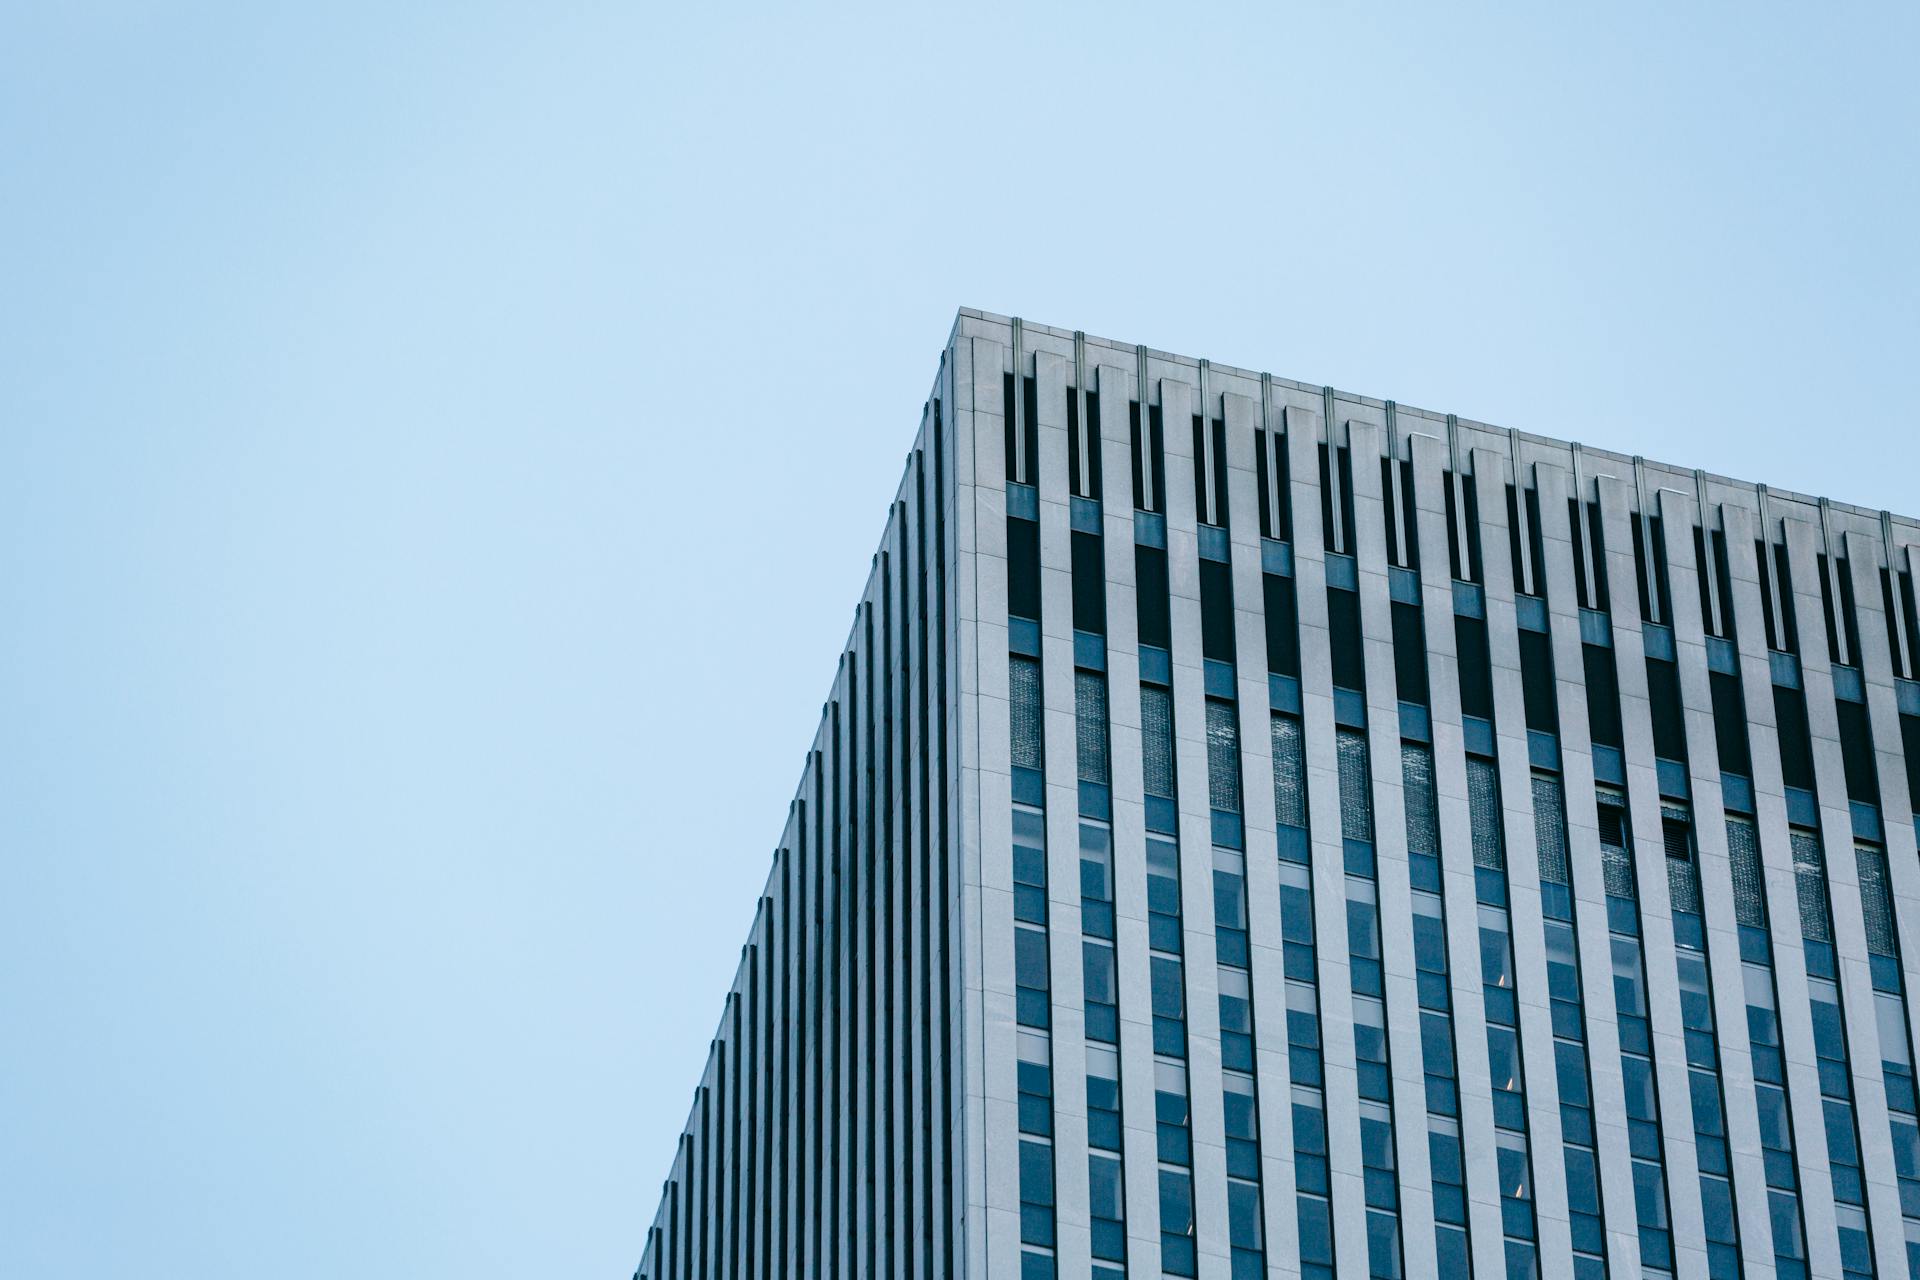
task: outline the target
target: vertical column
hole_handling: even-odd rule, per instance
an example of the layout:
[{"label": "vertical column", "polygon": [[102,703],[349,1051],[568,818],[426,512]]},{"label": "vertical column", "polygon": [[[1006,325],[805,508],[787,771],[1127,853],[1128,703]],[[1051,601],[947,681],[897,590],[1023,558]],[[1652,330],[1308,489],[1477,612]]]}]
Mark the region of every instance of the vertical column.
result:
[{"label": "vertical column", "polygon": [[[1822,620],[1824,612],[1814,526],[1789,518],[1784,525],[1801,652],[1800,664],[1819,803],[1820,832],[1833,924],[1867,1212],[1876,1265],[1882,1276],[1897,1276],[1905,1269],[1904,1238],[1896,1177],[1886,1136],[1889,1131],[1870,964],[1867,953],[1851,816],[1845,779],[1831,663]],[[1833,593],[1836,612],[1842,607],[1838,590]]]},{"label": "vertical column", "polygon": [[1037,478],[1040,522],[1042,688],[1044,692],[1047,872],[1047,925],[1051,966],[1051,1039],[1054,1177],[1057,1273],[1062,1277],[1086,1275],[1091,1263],[1089,1238],[1085,1077],[1086,1073],[1079,881],[1075,679],[1068,431],[1066,419],[1067,360],[1043,350],[1035,355],[1040,466]]},{"label": "vertical column", "polygon": [[1368,1270],[1367,1233],[1350,990],[1352,974],[1344,946],[1327,944],[1327,939],[1345,939],[1345,878],[1327,594],[1326,550],[1314,530],[1321,509],[1319,445],[1323,442],[1320,413],[1289,403],[1286,415],[1292,510],[1296,513],[1293,552],[1301,653],[1301,684],[1311,831],[1315,933],[1321,941],[1317,953],[1326,1118],[1337,1268],[1340,1275],[1364,1276]]},{"label": "vertical column", "polygon": [[1841,1270],[1834,1198],[1809,1002],[1809,988],[1798,889],[1786,834],[1789,824],[1765,616],[1769,607],[1761,594],[1761,567],[1756,555],[1756,535],[1770,550],[1773,540],[1764,519],[1757,530],[1745,508],[1728,504],[1722,508],[1732,592],[1730,599],[1751,748],[1757,829],[1766,876],[1766,898],[1780,1022],[1810,1271],[1813,1276],[1838,1279]]},{"label": "vertical column", "polygon": [[1504,826],[1513,952],[1519,983],[1517,989],[1539,1248],[1544,1275],[1571,1253],[1558,1085],[1549,996],[1545,979],[1547,966],[1529,757],[1518,648],[1518,628],[1512,580],[1505,496],[1505,457],[1491,449],[1475,449],[1470,453],[1479,520],[1486,630],[1492,677],[1501,819]]},{"label": "vertical column", "polygon": [[955,472],[953,647],[956,812],[954,855],[961,878],[957,959],[961,976],[958,1015],[965,1064],[964,1137],[956,1137],[957,1165],[964,1170],[964,1264],[968,1277],[1012,1275],[1018,1266],[1017,1158],[1012,1143],[989,1143],[989,1133],[1013,1134],[1016,1114],[1010,817],[1011,797],[1006,608],[1007,590],[1001,379],[1008,366],[1002,345],[974,337],[956,344]]},{"label": "vertical column", "polygon": [[1610,1275],[1617,1280],[1638,1280],[1641,1271],[1628,1133],[1622,1102],[1623,1082],[1606,895],[1601,871],[1602,857],[1594,808],[1595,774],[1582,643],[1581,616],[1572,582],[1581,567],[1566,519],[1570,476],[1557,467],[1536,463],[1535,474],[1542,519],[1542,548],[1548,585],[1548,625],[1555,669],[1562,769],[1586,1038]]},{"label": "vertical column", "polygon": [[1615,662],[1618,682],[1640,923],[1642,962],[1647,978],[1647,994],[1675,1272],[1684,1277],[1706,1275],[1705,1239],[1698,1192],[1698,1168],[1690,1121],[1690,1106],[1660,808],[1661,786],[1655,760],[1644,643],[1636,589],[1637,571],[1632,551],[1631,512],[1624,482],[1613,476],[1596,477],[1603,524]]},{"label": "vertical column", "polygon": [[[1257,411],[1264,416],[1269,460],[1279,458],[1280,411],[1256,408],[1242,396],[1228,396],[1226,403],[1229,518],[1243,768],[1245,873],[1252,995],[1263,1224],[1268,1272],[1297,1276],[1298,1241],[1291,1102],[1292,1083],[1287,1050],[1287,1008],[1280,903],[1271,729],[1271,694],[1266,660],[1267,640],[1254,429]],[[1277,486],[1279,469],[1268,463],[1269,484]]]},{"label": "vertical column", "polygon": [[[1718,1057],[1742,1265],[1745,1275],[1761,1278],[1774,1273],[1767,1188],[1757,1116],[1750,1040],[1746,1034],[1747,1006],[1726,834],[1725,813],[1699,587],[1693,540],[1688,534],[1696,525],[1696,510],[1687,495],[1664,489],[1657,492],[1671,589],[1672,627],[1683,706],[1701,898],[1708,942],[1707,950]],[[1711,531],[1704,511],[1697,518],[1704,544],[1711,546]]]},{"label": "vertical column", "polygon": [[1447,445],[1431,436],[1415,435],[1409,441],[1414,470],[1422,602],[1424,613],[1436,795],[1442,856],[1442,893],[1447,922],[1451,996],[1474,1275],[1482,1277],[1505,1277],[1501,1196],[1490,1087],[1476,894],[1457,651],[1453,618],[1453,585],[1449,570],[1449,531],[1445,496]]},{"label": "vertical column", "polygon": [[[1903,962],[1908,971],[1909,1000],[1915,976],[1912,972],[1915,958],[1920,958],[1920,853],[1916,853],[1915,804],[1909,789],[1895,675],[1888,638],[1888,627],[1876,572],[1879,554],[1873,540],[1853,530],[1845,534],[1856,609],[1859,613],[1860,657],[1873,738],[1889,875]],[[1887,567],[1894,576],[1895,607],[1899,608],[1898,565]],[[1920,1042],[1909,1047],[1920,1052]]]},{"label": "vertical column", "polygon": [[1363,636],[1370,768],[1375,830],[1375,873],[1390,1060],[1393,1074],[1392,1103],[1400,1226],[1405,1272],[1413,1276],[1435,1273],[1432,1183],[1416,969],[1412,941],[1412,909],[1396,667],[1381,480],[1381,431],[1373,424],[1349,419],[1347,426],[1354,494],[1355,528],[1347,533],[1355,552]]},{"label": "vertical column", "polygon": [[1178,785],[1181,911],[1185,940],[1182,968],[1186,988],[1187,1086],[1192,1149],[1196,1242],[1201,1280],[1227,1275],[1225,1159],[1219,1052],[1217,972],[1213,964],[1213,917],[1211,815],[1207,800],[1208,767],[1200,602],[1198,532],[1194,472],[1204,462],[1193,454],[1190,418],[1197,411],[1209,433],[1211,416],[1205,405],[1193,405],[1190,385],[1164,377],[1160,381],[1165,447],[1166,536],[1172,637],[1171,662],[1175,756]]},{"label": "vertical column", "polygon": [[1137,402],[1144,450],[1148,445],[1149,387],[1120,364],[1102,362],[1098,369],[1103,425],[1101,444],[1106,497],[1103,503],[1112,802],[1123,1158],[1129,1276],[1155,1276],[1161,1272],[1145,844],[1146,840],[1135,563],[1135,518],[1127,499],[1134,463],[1127,424],[1129,399]]}]

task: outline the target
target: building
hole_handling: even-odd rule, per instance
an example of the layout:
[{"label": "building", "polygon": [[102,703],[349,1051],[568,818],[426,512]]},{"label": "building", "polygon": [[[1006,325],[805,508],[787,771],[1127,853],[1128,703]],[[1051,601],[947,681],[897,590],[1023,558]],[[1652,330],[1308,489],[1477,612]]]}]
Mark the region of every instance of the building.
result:
[{"label": "building", "polygon": [[1612,1277],[1920,1276],[1920,1137],[1913,1073],[1920,892],[1913,807],[1920,792],[1920,522],[966,309],[950,337],[637,1270],[640,1277]]}]

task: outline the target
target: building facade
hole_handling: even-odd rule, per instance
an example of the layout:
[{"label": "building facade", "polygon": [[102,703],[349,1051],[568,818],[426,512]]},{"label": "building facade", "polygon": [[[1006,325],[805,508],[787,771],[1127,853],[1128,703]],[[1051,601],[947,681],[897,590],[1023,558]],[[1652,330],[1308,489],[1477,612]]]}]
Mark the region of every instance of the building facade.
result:
[{"label": "building facade", "polygon": [[1920,1132],[1913,1073],[1920,892],[1914,804],[1920,799],[1920,522],[965,309],[948,342],[636,1274],[649,1280],[753,1276],[1127,1278],[1920,1277]]}]

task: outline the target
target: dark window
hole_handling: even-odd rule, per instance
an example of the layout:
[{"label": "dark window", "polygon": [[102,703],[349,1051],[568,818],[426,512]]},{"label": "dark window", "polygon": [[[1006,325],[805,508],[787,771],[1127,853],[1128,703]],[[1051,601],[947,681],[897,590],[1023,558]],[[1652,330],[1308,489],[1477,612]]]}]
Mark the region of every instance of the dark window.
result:
[{"label": "dark window", "polygon": [[1518,634],[1526,722],[1529,730],[1549,734],[1557,734],[1557,703],[1550,640],[1546,634],[1522,629]]},{"label": "dark window", "polygon": [[1400,701],[1425,706],[1429,700],[1423,627],[1420,606],[1396,601],[1392,603],[1393,644],[1397,696]]},{"label": "dark window", "polygon": [[1141,406],[1137,400],[1129,400],[1130,465],[1135,509],[1164,514],[1164,443],[1161,412],[1159,406],[1149,406],[1146,423],[1145,458],[1143,452]]},{"label": "dark window", "polygon": [[1463,579],[1463,566],[1462,549],[1459,544],[1459,528],[1457,498],[1453,471],[1443,471],[1444,507],[1447,527],[1450,570],[1453,579]]},{"label": "dark window", "polygon": [[1809,727],[1802,691],[1774,685],[1773,690],[1784,783],[1788,786],[1810,791],[1815,787]]},{"label": "dark window", "polygon": [[[1038,449],[1036,388],[1032,378],[1025,378],[1024,421],[1021,425],[1021,439],[1016,443],[1015,386],[1013,373],[1003,373],[1003,411],[1004,449],[1007,480],[1036,484],[1038,473]],[[1024,473],[1021,469],[1017,451],[1024,452]]]},{"label": "dark window", "polygon": [[1091,492],[1083,495],[1097,501],[1103,500],[1103,472],[1102,423],[1099,393],[1090,389],[1085,396],[1087,420],[1086,434],[1089,448],[1089,469],[1091,481]]},{"label": "dark window", "polygon": [[[1720,628],[1716,629],[1708,574],[1713,574],[1713,584],[1718,585],[1717,559],[1709,558],[1709,541],[1704,530],[1696,525],[1692,529],[1696,566],[1695,580],[1699,598],[1699,605],[1703,628],[1707,635],[1725,635],[1726,619],[1721,620]],[[1730,605],[1730,595],[1719,592],[1723,609]],[[1714,549],[1717,558],[1717,545]]]},{"label": "dark window", "polygon": [[1592,565],[1595,592],[1590,594],[1582,574],[1576,572],[1578,602],[1581,607],[1607,611],[1609,607],[1604,540],[1597,503],[1586,503],[1586,516],[1582,517],[1582,505],[1578,499],[1570,497],[1567,501],[1569,527],[1572,536],[1574,557],[1577,566],[1585,548]]},{"label": "dark window", "polygon": [[1071,536],[1073,626],[1076,631],[1105,635],[1106,624],[1103,540],[1100,535],[1076,531]]},{"label": "dark window", "polygon": [[1737,637],[1736,619],[1733,605],[1734,597],[1732,585],[1730,557],[1724,532],[1716,530],[1712,534],[1715,579],[1718,584],[1721,611],[1719,635],[1730,640]]},{"label": "dark window", "polygon": [[1130,400],[1128,407],[1133,506],[1141,511],[1152,509],[1148,500],[1150,495],[1145,492],[1141,461],[1142,453],[1140,406],[1138,400]]},{"label": "dark window", "polygon": [[1455,615],[1456,642],[1460,672],[1461,707],[1463,714],[1489,720],[1494,717],[1494,707],[1488,638],[1484,619]]},{"label": "dark window", "polygon": [[1517,592],[1523,591],[1526,580],[1525,567],[1528,557],[1525,553],[1531,548],[1522,549],[1518,491],[1514,484],[1508,483],[1505,488],[1507,510],[1512,581]]},{"label": "dark window", "polygon": [[1166,554],[1163,549],[1135,544],[1138,643],[1170,650],[1169,587]]},{"label": "dark window", "polygon": [[1773,604],[1778,584],[1768,570],[1769,546],[1764,540],[1756,539],[1754,544],[1759,573],[1763,619],[1766,639],[1769,649],[1778,650],[1782,649],[1782,637],[1777,636],[1773,613]]},{"label": "dark window", "polygon": [[1880,802],[1875,757],[1866,707],[1862,704],[1843,699],[1837,701],[1838,723],[1847,790],[1850,800],[1876,805]]},{"label": "dark window", "polygon": [[1900,718],[1905,761],[1909,788],[1910,805],[1920,813],[1920,717],[1903,714]]},{"label": "dark window", "polygon": [[[1757,558],[1763,569],[1771,562],[1771,573],[1761,572],[1761,585],[1767,642],[1771,649],[1798,654],[1797,618],[1793,603],[1792,579],[1785,547],[1757,539],[1755,546]],[[1777,597],[1786,635],[1776,635],[1773,604]]]},{"label": "dark window", "polygon": [[1360,609],[1357,593],[1336,588],[1328,590],[1328,606],[1333,684],[1338,687],[1354,690],[1365,690]]},{"label": "dark window", "polygon": [[[1642,618],[1672,625],[1671,605],[1662,518],[1656,515],[1645,521],[1636,515],[1630,520],[1636,571],[1636,581]],[[1647,547],[1642,525],[1651,527],[1652,547]]]},{"label": "dark window", "polygon": [[1204,421],[1201,415],[1195,414],[1191,419],[1193,474],[1196,518],[1201,523],[1225,523],[1218,517],[1215,506],[1209,502],[1208,483],[1208,452],[1207,443],[1203,437]]},{"label": "dark window", "polygon": [[1206,659],[1232,663],[1235,656],[1233,606],[1229,565],[1217,561],[1202,559],[1199,565],[1203,650]]},{"label": "dark window", "polygon": [[1008,610],[1011,615],[1037,620],[1040,616],[1040,562],[1037,522],[1010,517],[1007,522],[1008,582]]},{"label": "dark window", "polygon": [[1583,645],[1583,664],[1587,691],[1590,734],[1593,743],[1619,748],[1623,746],[1622,725],[1617,681],[1611,650],[1593,645]]},{"label": "dark window", "polygon": [[1293,579],[1272,574],[1263,574],[1263,587],[1268,665],[1270,672],[1298,679],[1300,667],[1295,591]]},{"label": "dark window", "polygon": [[1066,391],[1070,484],[1072,493],[1076,496],[1097,501],[1102,498],[1102,456],[1098,391],[1086,392],[1087,421],[1086,482],[1082,482],[1082,458],[1079,403],[1080,397],[1076,389],[1069,386]]},{"label": "dark window", "polygon": [[1711,672],[1710,681],[1720,771],[1746,777],[1752,776],[1751,759],[1745,710],[1738,677],[1723,672]]},{"label": "dark window", "polygon": [[1902,647],[1900,629],[1900,605],[1895,596],[1893,576],[1884,568],[1879,570],[1883,621],[1886,628],[1889,653],[1894,674],[1911,678],[1914,674],[1909,655]]},{"label": "dark window", "polygon": [[[1349,448],[1342,446],[1330,452],[1326,444],[1319,445],[1323,537],[1326,550],[1352,555],[1354,546],[1354,506],[1351,457]],[[1339,525],[1345,541],[1337,541],[1335,537],[1335,507],[1338,503]]]},{"label": "dark window", "polygon": [[1482,581],[1481,537],[1476,488],[1470,477],[1460,476],[1458,485],[1464,506],[1467,545],[1464,549],[1459,546],[1460,522],[1456,517],[1456,495],[1451,472],[1445,472],[1449,479],[1445,492],[1451,566],[1455,578],[1476,583]]},{"label": "dark window", "polygon": [[[1031,376],[1022,376],[1024,425],[1030,441],[1037,441],[1037,425],[1039,414],[1037,380]],[[1030,445],[1028,464],[1029,468],[1029,483],[1037,483],[1033,477],[1037,476],[1037,453],[1030,451],[1037,446]]]},{"label": "dark window", "polygon": [[[1836,558],[1830,573],[1828,556],[1822,554],[1817,557],[1829,652],[1834,662],[1858,666],[1860,662],[1858,633],[1849,560],[1845,557]],[[1833,577],[1838,577],[1839,601],[1834,601],[1831,584]],[[1844,637],[1846,650],[1843,655],[1839,642]]]},{"label": "dark window", "polygon": [[[1412,466],[1410,461],[1401,461],[1398,465],[1400,483],[1398,503],[1394,502],[1392,481],[1395,464],[1386,458],[1381,459],[1383,508],[1386,520],[1389,557],[1400,567],[1418,570],[1418,535]],[[1404,552],[1400,555],[1395,541],[1404,533]]]},{"label": "dark window", "polygon": [[1256,432],[1256,474],[1260,503],[1261,533],[1263,537],[1284,541],[1291,541],[1288,461],[1285,437],[1278,432],[1274,433],[1279,472],[1278,478],[1269,474],[1268,459],[1268,431],[1259,428]]},{"label": "dark window", "polygon": [[1860,645],[1858,630],[1858,612],[1854,596],[1854,588],[1849,558],[1842,556],[1837,561],[1837,575],[1839,582],[1839,608],[1846,641],[1848,660],[1854,666],[1861,666]]},{"label": "dark window", "polygon": [[1648,658],[1646,663],[1655,753],[1661,758],[1682,761],[1687,759],[1682,703],[1676,664],[1664,660]]},{"label": "dark window", "polygon": [[1899,575],[1901,605],[1904,615],[1908,645],[1908,660],[1907,675],[1911,678],[1920,678],[1920,602],[1916,601],[1915,585],[1912,572],[1902,571]]},{"label": "dark window", "polygon": [[[1210,431],[1200,414],[1192,418],[1194,453],[1194,468],[1197,517],[1202,522],[1224,527],[1228,520],[1228,481],[1224,418],[1212,419]],[[1210,438],[1211,446],[1212,502],[1208,501],[1208,452],[1204,447]]]}]

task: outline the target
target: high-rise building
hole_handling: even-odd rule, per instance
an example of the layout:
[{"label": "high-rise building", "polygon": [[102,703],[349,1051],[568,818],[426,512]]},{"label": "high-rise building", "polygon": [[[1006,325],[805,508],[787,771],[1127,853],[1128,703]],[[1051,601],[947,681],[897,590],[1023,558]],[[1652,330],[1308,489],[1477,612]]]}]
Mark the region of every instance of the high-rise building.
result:
[{"label": "high-rise building", "polygon": [[1914,807],[1920,792],[1920,522],[967,309],[953,327],[637,1271],[642,1278],[701,1278],[1546,1277],[1920,1277],[1920,1135],[1913,1070],[1920,894]]}]

